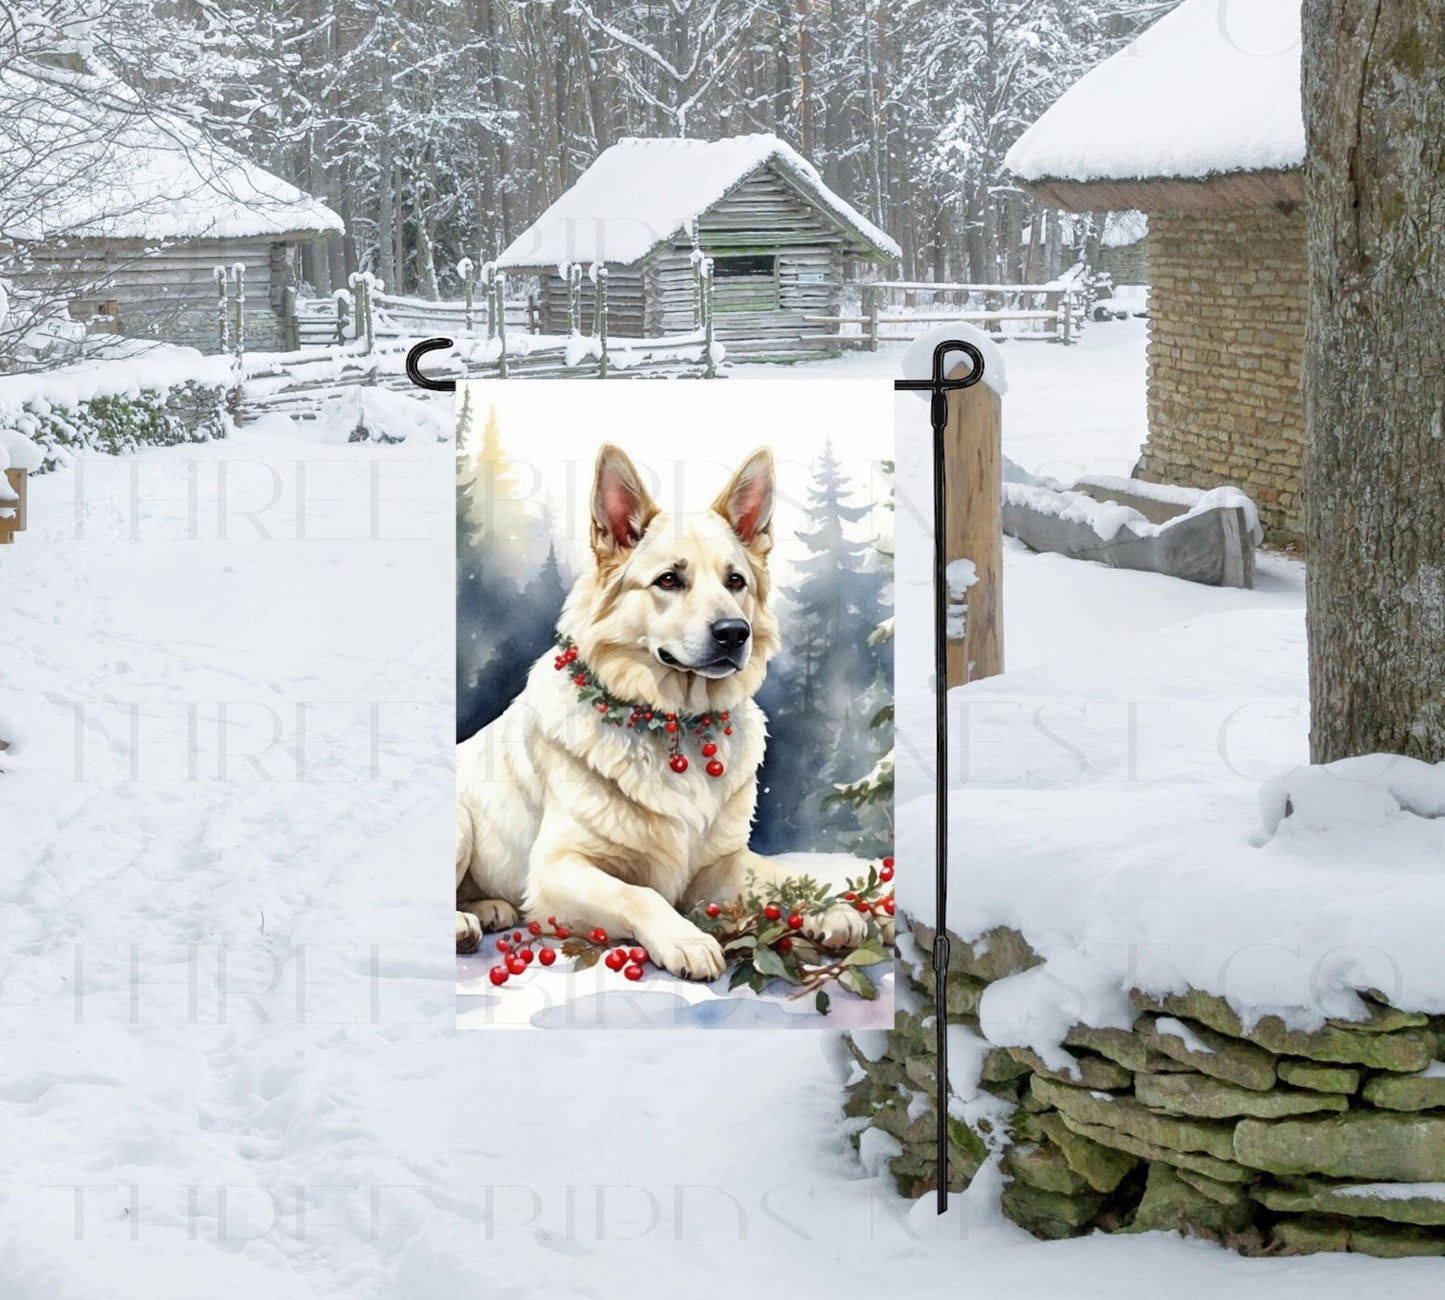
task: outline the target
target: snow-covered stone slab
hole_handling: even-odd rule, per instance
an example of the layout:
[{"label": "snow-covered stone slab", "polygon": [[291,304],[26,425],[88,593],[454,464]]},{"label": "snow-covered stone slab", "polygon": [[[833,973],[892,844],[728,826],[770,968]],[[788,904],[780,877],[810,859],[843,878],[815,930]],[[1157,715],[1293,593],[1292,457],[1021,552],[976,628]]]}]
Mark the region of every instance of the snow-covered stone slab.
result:
[{"label": "snow-covered stone slab", "polygon": [[1003,487],[1003,532],[1022,541],[1033,550],[1058,552],[1076,559],[1097,561],[1113,567],[1156,572],[1208,585],[1251,588],[1254,580],[1254,535],[1249,501],[1236,489],[1225,488],[1202,494],[1193,506],[1161,523],[1153,523],[1136,508],[1111,500],[1102,502],[1081,492],[1063,491],[1028,483],[1007,482]]}]

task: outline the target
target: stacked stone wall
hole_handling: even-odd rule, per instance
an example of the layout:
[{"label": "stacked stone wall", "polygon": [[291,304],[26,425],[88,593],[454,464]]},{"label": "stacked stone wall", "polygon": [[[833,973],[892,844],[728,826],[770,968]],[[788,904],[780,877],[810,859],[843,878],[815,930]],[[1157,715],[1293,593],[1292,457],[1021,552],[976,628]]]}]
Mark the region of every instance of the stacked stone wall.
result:
[{"label": "stacked stone wall", "polygon": [[[981,1060],[980,1087],[1015,1106],[1006,1130],[973,1129],[951,1120],[950,1187],[965,1186],[993,1151],[1001,1157],[1004,1214],[1041,1238],[1175,1229],[1255,1254],[1347,1250],[1382,1256],[1445,1254],[1445,1019],[1392,1007],[1382,997],[1368,996],[1369,1018],[1297,1031],[1274,1015],[1246,1025],[1223,998],[1195,990],[1162,996],[1134,990],[1135,1021],[1128,1030],[1074,1026],[1064,1039],[1078,1070],[1052,1069],[1030,1049],[994,1045]],[[935,1101],[929,977],[921,968],[903,971],[920,1009],[902,1011],[881,1055],[853,1049],[858,1068],[845,1105],[849,1116],[891,1134],[899,1148],[888,1164],[903,1194],[917,1196],[935,1186],[933,1155]],[[947,985],[950,1019],[979,1030],[978,1005],[989,983],[1040,962],[1021,935],[1001,928],[970,944],[954,939]],[[915,922],[911,928],[920,952],[931,951],[933,932]]]}]

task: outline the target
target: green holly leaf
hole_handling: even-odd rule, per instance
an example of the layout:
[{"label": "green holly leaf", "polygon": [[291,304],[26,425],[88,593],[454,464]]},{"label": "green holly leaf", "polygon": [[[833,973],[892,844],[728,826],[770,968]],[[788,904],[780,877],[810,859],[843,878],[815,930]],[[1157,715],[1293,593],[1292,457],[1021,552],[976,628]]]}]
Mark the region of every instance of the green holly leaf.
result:
[{"label": "green holly leaf", "polygon": [[830,1000],[826,992],[820,989],[817,993],[814,1002],[815,1008],[819,1014],[827,1015],[830,1007]]},{"label": "green holly leaf", "polygon": [[744,984],[750,984],[757,974],[751,961],[743,960],[734,970],[728,985],[729,992]]},{"label": "green holly leaf", "polygon": [[881,944],[874,940],[869,940],[863,945],[849,953],[843,958],[844,965],[851,967],[863,966],[876,964],[890,959],[890,954],[885,951]]},{"label": "green holly leaf", "polygon": [[601,947],[590,946],[577,955],[574,962],[574,971],[584,971],[594,966],[601,958],[603,951]]},{"label": "green holly leaf", "polygon": [[786,933],[788,928],[784,925],[776,924],[765,928],[756,938],[756,942],[759,947],[766,947],[772,944]]},{"label": "green holly leaf", "polygon": [[865,1000],[875,1000],[878,995],[878,991],[866,973],[856,965],[843,970],[838,977],[840,984]]},{"label": "green holly leaf", "polygon": [[753,935],[741,935],[724,946],[724,952],[753,948],[758,942],[758,938]]},{"label": "green holly leaf", "polygon": [[788,969],[781,955],[770,948],[760,946],[754,950],[753,959],[755,967],[764,974],[796,982],[797,978]]}]

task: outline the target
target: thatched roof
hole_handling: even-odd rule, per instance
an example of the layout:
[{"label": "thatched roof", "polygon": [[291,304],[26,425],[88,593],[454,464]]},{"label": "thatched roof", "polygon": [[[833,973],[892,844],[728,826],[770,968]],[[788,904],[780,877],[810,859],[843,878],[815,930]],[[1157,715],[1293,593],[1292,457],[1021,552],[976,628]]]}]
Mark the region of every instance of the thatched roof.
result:
[{"label": "thatched roof", "polygon": [[1131,44],[1090,71],[1039,118],[1010,149],[1005,163],[1033,194],[1050,204],[1075,210],[1139,209],[1146,211],[1219,209],[1296,202],[1304,196],[1300,171],[1305,150],[1300,87],[1300,0],[1251,0],[1250,4],[1221,5],[1218,0],[1185,0]]},{"label": "thatched roof", "polygon": [[898,244],[825,186],[816,169],[782,140],[768,133],[709,140],[672,138],[624,139],[603,152],[574,184],[500,255],[499,267],[536,269],[566,263],[634,265],[659,246],[683,235],[699,217],[760,168],[773,165],[810,203],[836,224],[852,251],[882,259],[900,256]]},{"label": "thatched roof", "polygon": [[197,126],[151,108],[107,70],[73,57],[63,61],[15,60],[0,68],[0,120],[6,128],[0,141],[0,173],[5,189],[0,198],[0,238],[16,242],[102,239],[158,241],[259,236],[296,237],[342,230],[340,218],[321,202],[212,139]]}]

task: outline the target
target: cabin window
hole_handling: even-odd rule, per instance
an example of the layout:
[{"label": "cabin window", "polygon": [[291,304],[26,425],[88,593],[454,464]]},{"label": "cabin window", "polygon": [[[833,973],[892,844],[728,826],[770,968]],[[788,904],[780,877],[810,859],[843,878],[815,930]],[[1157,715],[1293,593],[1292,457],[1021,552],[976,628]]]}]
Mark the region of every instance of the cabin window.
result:
[{"label": "cabin window", "polygon": [[779,307],[775,255],[713,255],[714,307],[716,311],[758,311],[775,310]]}]

